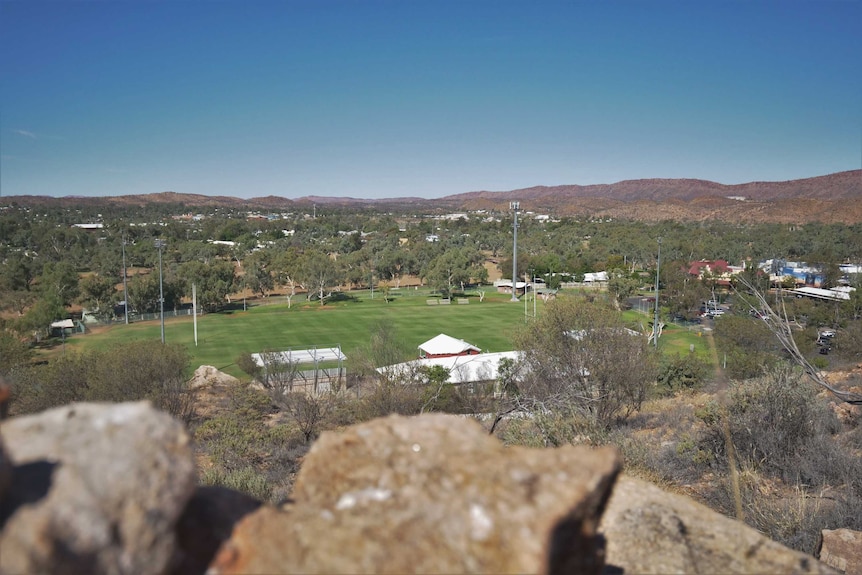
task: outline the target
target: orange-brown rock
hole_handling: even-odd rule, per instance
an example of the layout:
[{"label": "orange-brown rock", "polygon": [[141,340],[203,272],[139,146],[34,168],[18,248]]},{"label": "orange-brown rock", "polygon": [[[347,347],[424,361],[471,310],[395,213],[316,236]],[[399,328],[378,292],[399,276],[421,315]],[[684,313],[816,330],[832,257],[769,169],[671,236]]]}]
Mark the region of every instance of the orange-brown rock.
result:
[{"label": "orange-brown rock", "polygon": [[717,513],[684,496],[668,493],[649,483],[624,476],[618,481],[601,522],[601,531],[607,541],[606,559],[609,573],[713,573],[734,574],[751,573],[836,574],[830,567],[811,556],[788,548],[771,540],[744,524]]},{"label": "orange-brown rock", "polygon": [[475,422],[454,416],[434,414],[410,418],[394,416],[355,426],[342,433],[325,433],[307,455],[294,490],[294,505],[284,511],[267,507],[247,516],[235,529],[233,537],[223,546],[211,568],[211,573],[287,572],[366,573],[525,573],[556,572],[599,573],[603,563],[601,542],[596,536],[597,523],[621,464],[615,450],[578,447],[538,450],[505,447]]},{"label": "orange-brown rock", "polygon": [[836,529],[834,530],[822,530],[820,543],[817,553],[820,560],[846,575],[862,575],[862,532],[846,529]]}]

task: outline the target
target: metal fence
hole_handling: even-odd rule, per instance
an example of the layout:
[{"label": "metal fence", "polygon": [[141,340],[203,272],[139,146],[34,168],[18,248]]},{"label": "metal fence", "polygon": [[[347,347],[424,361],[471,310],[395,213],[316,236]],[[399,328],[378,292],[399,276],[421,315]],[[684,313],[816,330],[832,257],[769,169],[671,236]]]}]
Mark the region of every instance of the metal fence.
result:
[{"label": "metal fence", "polygon": [[[85,323],[89,325],[112,325],[125,323],[125,317],[121,316],[107,319],[88,316]],[[153,313],[129,313],[129,323],[147,321],[159,320],[161,316],[159,312]],[[167,318],[185,316],[192,316],[194,311],[190,308],[185,309],[173,310],[165,310],[164,317]],[[204,315],[200,310],[198,316]]]}]

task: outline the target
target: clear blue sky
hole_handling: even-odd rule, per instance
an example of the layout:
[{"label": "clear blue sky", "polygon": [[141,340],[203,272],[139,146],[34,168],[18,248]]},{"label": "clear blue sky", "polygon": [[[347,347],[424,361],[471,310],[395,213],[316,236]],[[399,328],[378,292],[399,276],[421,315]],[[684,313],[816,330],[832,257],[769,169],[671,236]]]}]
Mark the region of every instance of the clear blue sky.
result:
[{"label": "clear blue sky", "polygon": [[0,0],[0,182],[2,195],[119,195],[168,191],[244,197],[265,196],[435,197],[476,190],[508,190],[535,185],[611,183],[627,179],[692,177],[729,183],[797,179],[862,167],[862,1],[584,1],[540,2],[424,0],[370,1],[20,1]]}]

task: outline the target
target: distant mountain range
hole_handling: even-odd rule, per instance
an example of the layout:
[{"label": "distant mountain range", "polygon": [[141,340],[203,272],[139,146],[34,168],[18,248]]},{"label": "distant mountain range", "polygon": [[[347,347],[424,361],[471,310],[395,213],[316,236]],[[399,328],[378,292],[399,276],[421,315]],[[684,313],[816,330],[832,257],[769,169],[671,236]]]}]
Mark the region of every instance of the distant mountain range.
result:
[{"label": "distant mountain range", "polygon": [[520,201],[521,209],[561,216],[599,217],[648,221],[674,220],[685,221],[720,220],[736,222],[775,222],[798,223],[813,221],[850,224],[862,222],[862,170],[853,170],[817,177],[779,182],[755,182],[731,185],[696,179],[655,179],[629,180],[611,184],[581,186],[577,185],[539,186],[509,191],[481,191],[458,194],[436,199],[412,197],[377,199],[311,196],[295,199],[271,196],[248,199],[168,192],[140,195],[93,197],[70,197],[20,196],[0,197],[0,204],[76,206],[109,204],[134,206],[152,203],[168,203],[186,206],[190,209],[221,206],[266,210],[292,209],[313,204],[365,207],[390,210],[396,209],[440,211],[489,210],[507,210],[510,201]]}]

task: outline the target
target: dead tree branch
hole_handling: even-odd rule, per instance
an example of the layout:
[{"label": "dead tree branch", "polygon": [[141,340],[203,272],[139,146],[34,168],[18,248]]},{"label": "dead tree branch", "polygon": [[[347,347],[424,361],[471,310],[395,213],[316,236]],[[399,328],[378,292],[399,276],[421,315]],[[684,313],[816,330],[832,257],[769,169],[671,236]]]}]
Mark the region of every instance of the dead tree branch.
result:
[{"label": "dead tree branch", "polygon": [[783,301],[779,299],[781,308],[778,312],[771,307],[762,292],[750,283],[747,279],[739,276],[739,281],[756,300],[756,305],[745,298],[741,298],[749,303],[750,308],[757,312],[791,357],[803,370],[808,377],[818,385],[827,390],[840,400],[849,404],[862,405],[862,395],[834,388],[827,381],[822,371],[810,363],[799,349],[795,341]]}]

